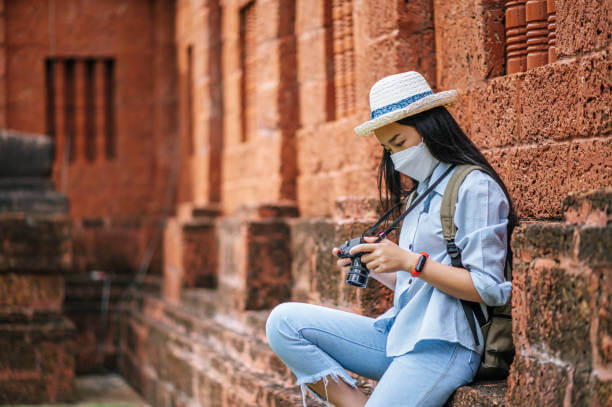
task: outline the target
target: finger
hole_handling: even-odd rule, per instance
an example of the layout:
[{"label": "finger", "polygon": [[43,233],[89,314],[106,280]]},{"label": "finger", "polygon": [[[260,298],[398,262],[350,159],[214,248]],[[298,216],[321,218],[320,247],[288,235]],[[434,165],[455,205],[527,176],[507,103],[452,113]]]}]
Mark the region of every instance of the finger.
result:
[{"label": "finger", "polygon": [[337,256],[339,252],[339,249],[335,247],[332,249],[332,253]]},{"label": "finger", "polygon": [[341,259],[337,261],[337,265],[341,267],[344,267],[350,265],[351,261],[350,259]]},{"label": "finger", "polygon": [[367,236],[363,239],[368,243],[374,243],[379,238],[376,236]]},{"label": "finger", "polygon": [[366,267],[371,270],[375,269],[376,268],[380,265],[380,261],[377,260],[379,259],[375,259],[369,262],[366,262]]},{"label": "finger", "polygon": [[377,247],[377,244],[359,244],[351,249],[349,253],[352,255],[362,252],[370,252],[374,251]]},{"label": "finger", "polygon": [[383,263],[377,262],[373,267],[374,268],[370,270],[373,272],[376,273],[381,273],[385,271],[385,268]]},{"label": "finger", "polygon": [[363,256],[361,258],[362,262],[366,263],[370,262],[374,260],[378,257],[378,255],[376,251],[372,252],[368,253],[370,254],[361,255]]}]

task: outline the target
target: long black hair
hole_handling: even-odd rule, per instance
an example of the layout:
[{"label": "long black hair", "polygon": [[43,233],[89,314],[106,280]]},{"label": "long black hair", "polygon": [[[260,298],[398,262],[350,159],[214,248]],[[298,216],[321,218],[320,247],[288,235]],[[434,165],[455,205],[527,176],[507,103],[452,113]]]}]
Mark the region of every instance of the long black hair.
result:
[{"label": "long black hair", "polygon": [[[440,161],[457,165],[468,164],[477,165],[481,167],[500,185],[509,203],[508,228],[508,243],[512,232],[517,223],[517,216],[511,198],[503,181],[484,156],[466,135],[445,107],[440,106],[425,111],[418,114],[401,119],[396,123],[415,127],[433,156]],[[378,181],[379,196],[382,208],[388,208],[403,199],[408,191],[402,183],[399,172],[395,171],[390,151],[383,149],[383,154],[379,168]]]}]

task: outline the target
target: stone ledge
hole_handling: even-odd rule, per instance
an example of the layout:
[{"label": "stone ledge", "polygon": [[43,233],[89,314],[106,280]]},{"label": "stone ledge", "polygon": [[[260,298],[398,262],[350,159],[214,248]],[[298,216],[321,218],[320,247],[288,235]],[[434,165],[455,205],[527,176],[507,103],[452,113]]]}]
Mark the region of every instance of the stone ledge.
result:
[{"label": "stone ledge", "polygon": [[[207,363],[217,367],[226,365],[229,372],[239,371],[245,375],[231,380],[237,384],[247,385],[265,393],[266,406],[287,406],[300,405],[301,401],[299,388],[293,385],[293,375],[283,366],[277,366],[273,352],[266,346],[265,331],[265,322],[270,310],[245,312],[239,320],[228,320],[221,324],[216,306],[219,297],[214,290],[203,289],[185,290],[182,296],[182,304],[178,306],[170,304],[152,295],[142,295],[131,310],[138,323],[164,330],[171,337],[172,347],[179,349],[199,349],[198,356],[202,356],[202,346],[207,349]],[[445,407],[462,407],[466,406],[489,407],[505,407],[505,394],[507,386],[505,382],[477,383],[459,388]],[[375,381],[359,380],[359,385],[368,395],[375,385]],[[128,348],[130,354],[137,354],[136,349]],[[164,340],[156,339],[162,347]],[[179,363],[191,363],[187,360]],[[151,333],[146,336],[152,338]],[[137,361],[129,361],[133,364]]]},{"label": "stone ledge", "polygon": [[612,222],[612,188],[605,188],[607,189],[594,190],[586,192],[574,193],[570,194],[563,200],[562,209],[565,215],[566,222],[572,224],[583,224],[604,226],[608,223]]},{"label": "stone ledge", "polygon": [[71,221],[67,215],[59,215],[43,216],[20,213],[0,213],[0,243],[4,247],[0,254],[0,273],[6,272],[10,273],[19,272],[42,274],[47,273],[58,274],[72,271],[72,242]]},{"label": "stone ledge", "polygon": [[0,324],[0,404],[15,404],[71,401],[73,397],[74,373],[74,324],[66,318],[56,320],[40,322]]},{"label": "stone ledge", "polygon": [[13,130],[4,129],[0,129],[0,175],[5,177],[24,176],[39,176],[46,177],[51,175],[53,163],[53,140],[48,136],[40,134],[35,134],[25,133]]},{"label": "stone ledge", "polygon": [[506,407],[506,394],[508,386],[505,380],[497,382],[479,382],[458,388],[446,404],[445,407]]},{"label": "stone ledge", "polygon": [[[195,390],[192,386],[194,376],[198,376],[198,382],[205,380],[215,381],[220,386],[227,383],[231,388],[221,392],[230,405],[254,407],[259,406],[296,406],[301,404],[300,388],[282,383],[266,374],[252,370],[240,361],[230,355],[210,346],[209,340],[203,335],[181,333],[167,321],[163,322],[146,315],[136,310],[131,310],[129,319],[148,331],[149,343],[158,344],[160,353],[154,357],[158,360],[151,360],[152,365],[135,358],[135,353],[128,349],[122,353],[122,368],[127,378],[133,385],[141,390],[146,398],[150,399],[152,395],[146,390],[152,387],[171,389],[170,398],[179,398],[185,401],[197,397]],[[182,377],[188,376],[192,379],[186,381],[177,379],[172,375],[179,372]],[[322,405],[311,399],[308,406],[322,407]],[[167,341],[173,343],[169,347]],[[154,381],[151,385],[146,381]]]}]

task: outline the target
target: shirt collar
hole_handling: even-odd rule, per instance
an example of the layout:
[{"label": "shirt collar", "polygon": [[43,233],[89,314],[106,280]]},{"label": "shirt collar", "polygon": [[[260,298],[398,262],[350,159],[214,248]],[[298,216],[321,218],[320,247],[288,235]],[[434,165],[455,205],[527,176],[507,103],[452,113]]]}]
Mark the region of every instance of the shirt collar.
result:
[{"label": "shirt collar", "polygon": [[[430,177],[419,184],[417,188],[417,192],[420,196],[429,186],[433,182],[434,182],[453,164],[445,162],[440,162],[434,169]],[[438,184],[434,189],[434,191],[441,195],[443,195],[450,178],[451,174],[450,174]]]}]

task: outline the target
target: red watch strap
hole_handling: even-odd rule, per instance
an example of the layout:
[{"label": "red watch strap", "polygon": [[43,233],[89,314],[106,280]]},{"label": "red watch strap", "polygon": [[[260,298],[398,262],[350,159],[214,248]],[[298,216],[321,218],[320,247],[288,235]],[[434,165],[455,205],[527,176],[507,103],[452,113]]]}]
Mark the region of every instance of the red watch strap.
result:
[{"label": "red watch strap", "polygon": [[415,267],[411,273],[412,277],[419,277],[419,276],[422,271],[426,261],[427,260],[429,256],[426,252],[423,251],[419,253],[421,254],[421,255],[417,261]]}]

